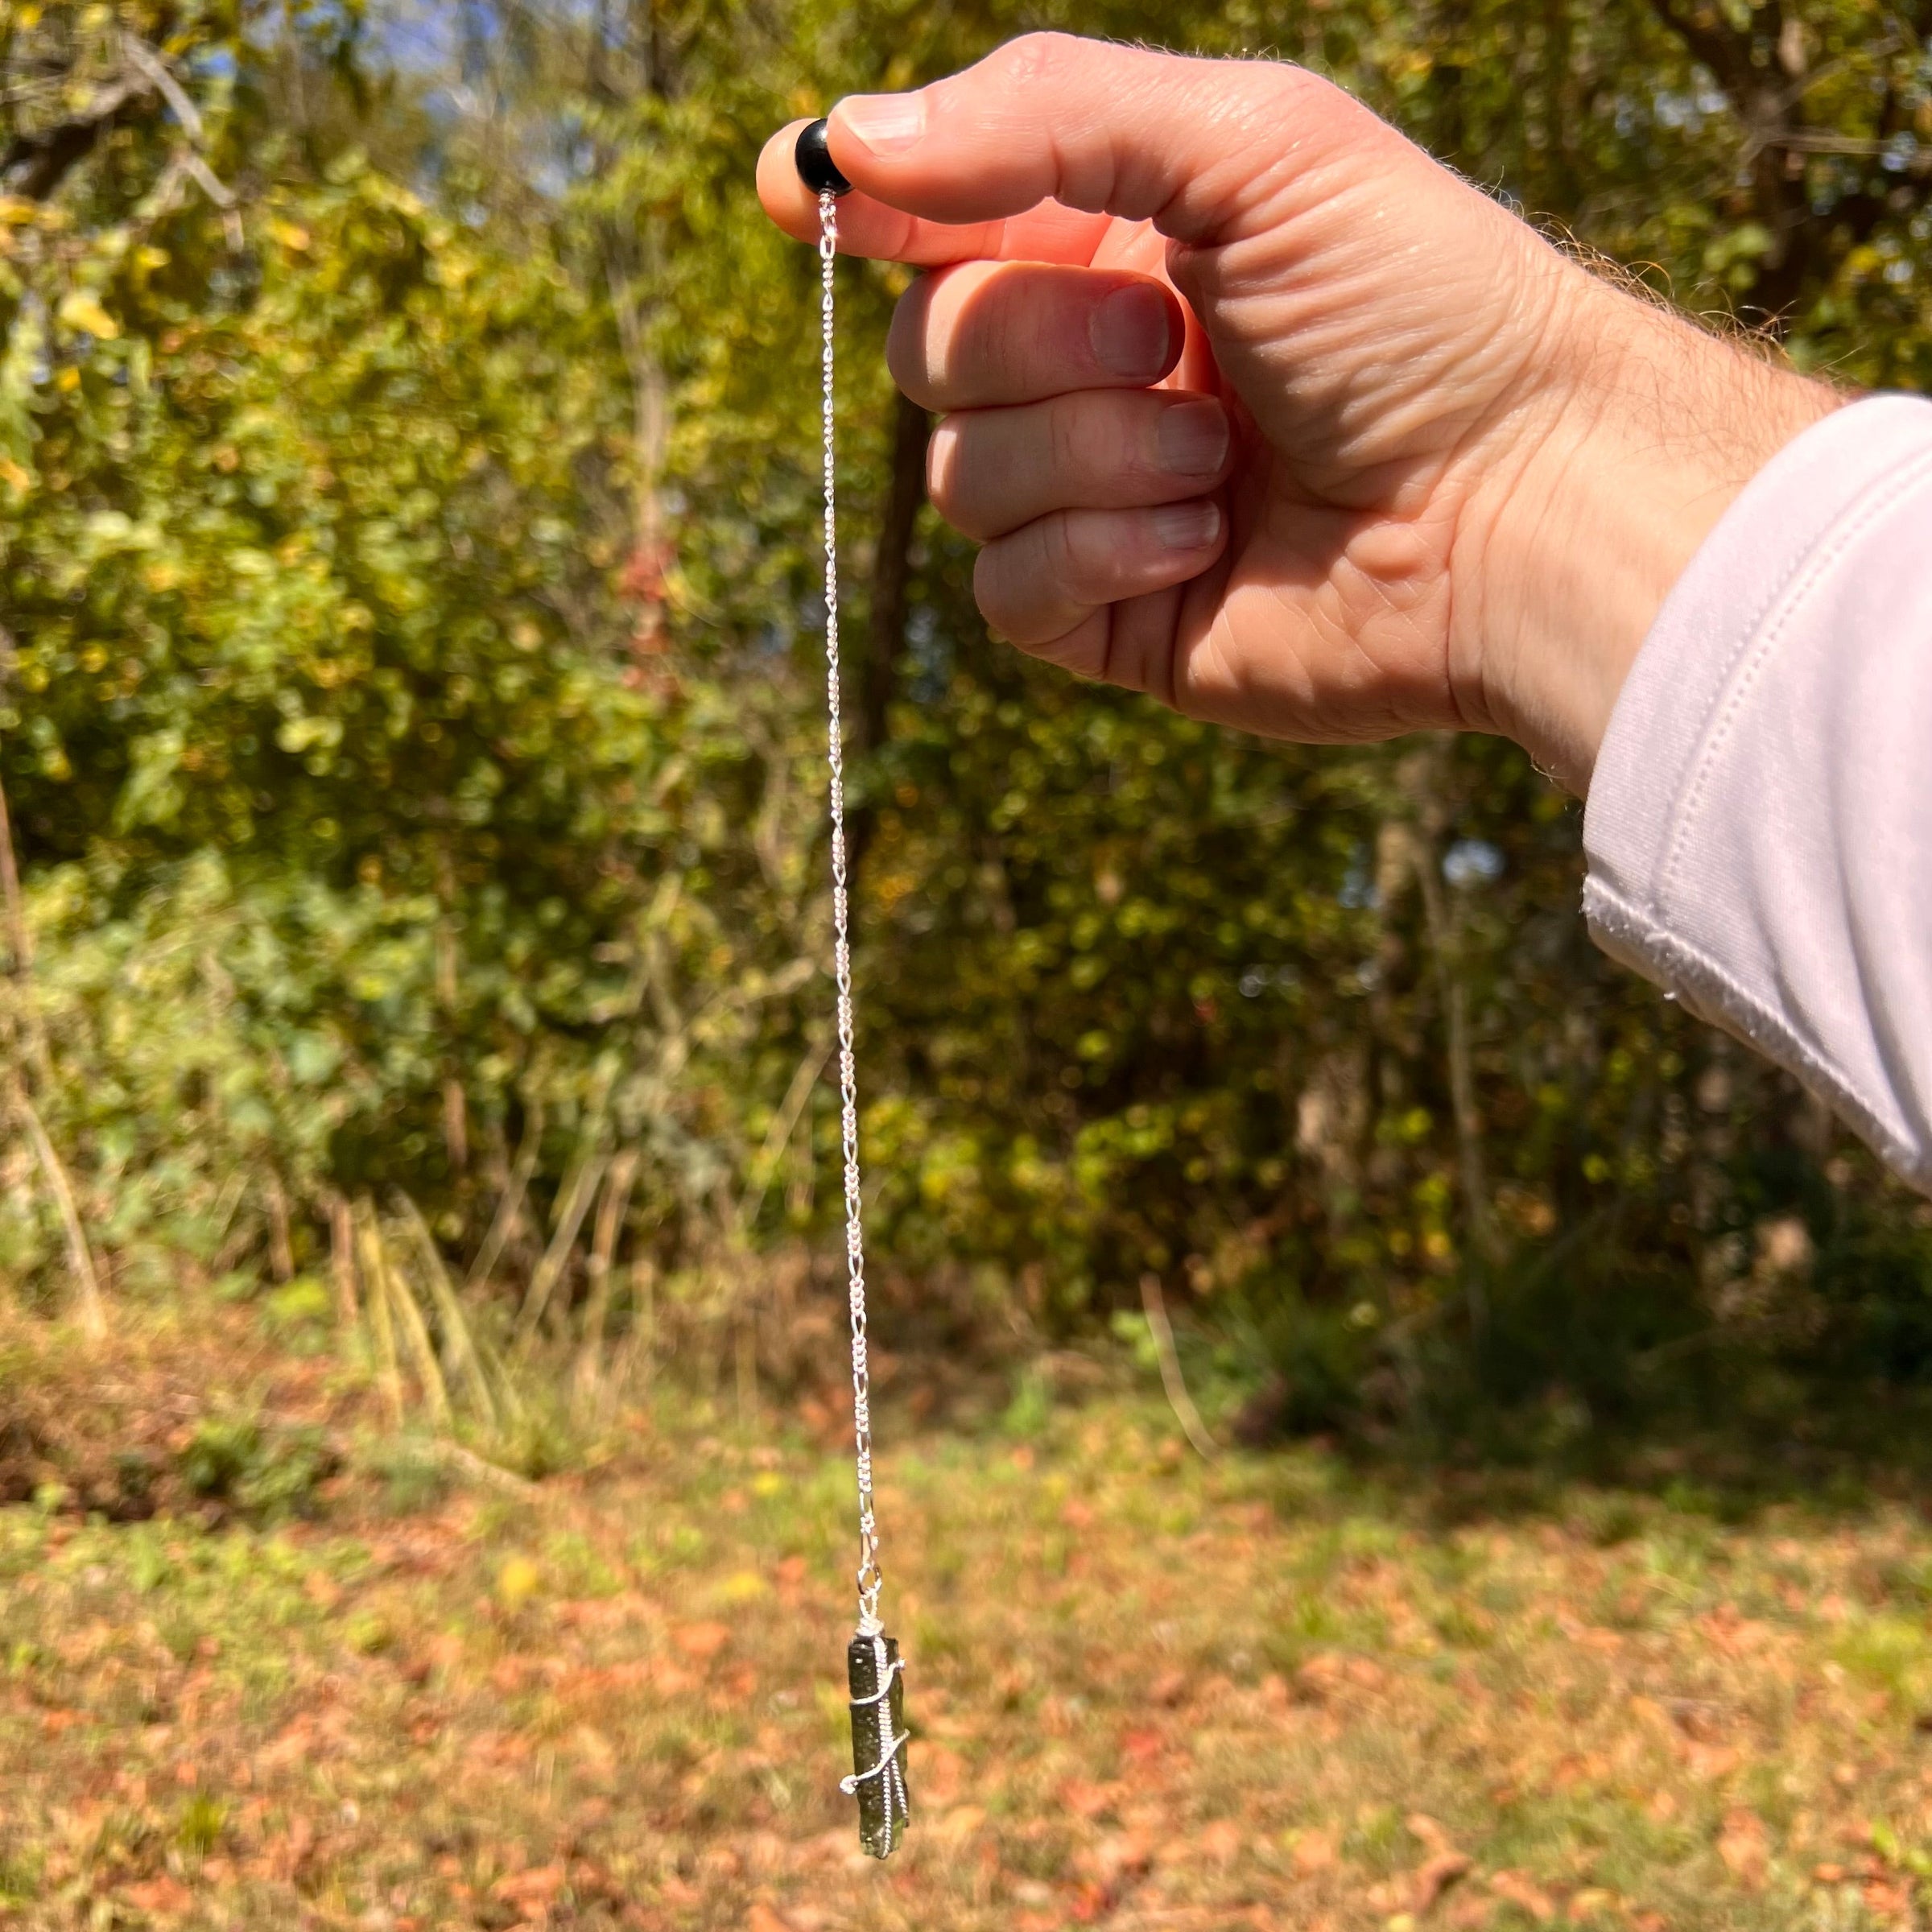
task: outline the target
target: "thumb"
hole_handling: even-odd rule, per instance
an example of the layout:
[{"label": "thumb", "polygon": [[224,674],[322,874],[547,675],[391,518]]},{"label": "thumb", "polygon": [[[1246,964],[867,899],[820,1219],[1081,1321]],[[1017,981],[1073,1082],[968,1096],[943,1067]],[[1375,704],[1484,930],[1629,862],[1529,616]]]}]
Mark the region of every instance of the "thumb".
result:
[{"label": "thumb", "polygon": [[1200,246],[1235,239],[1279,219],[1281,201],[1344,145],[1406,142],[1344,93],[1304,70],[1282,64],[1189,59],[1054,34],[1034,34],[1009,43],[968,69],[910,93],[849,96],[831,111],[828,144],[840,167],[866,196],[919,218],[949,224],[980,223],[1019,215],[1051,199],[1071,208],[1152,223],[1169,237]]}]

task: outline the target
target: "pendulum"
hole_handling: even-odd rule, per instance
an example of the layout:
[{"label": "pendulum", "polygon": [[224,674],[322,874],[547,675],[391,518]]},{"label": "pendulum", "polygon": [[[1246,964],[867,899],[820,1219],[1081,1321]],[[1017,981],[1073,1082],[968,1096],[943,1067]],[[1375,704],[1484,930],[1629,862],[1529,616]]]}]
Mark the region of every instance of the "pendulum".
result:
[{"label": "pendulum", "polygon": [[834,959],[858,1509],[857,1625],[847,1653],[854,1768],[840,1788],[858,1801],[861,1850],[880,1860],[891,1856],[909,1819],[901,1660],[897,1640],[886,1633],[878,1611],[883,1580],[873,1497],[866,1303],[858,1137],[844,792],[836,499],[834,390],[834,299],[837,236],[836,201],[851,186],[830,157],[823,118],[802,130],[795,157],[800,176],[817,196],[820,222],[824,530],[830,835],[832,859]]},{"label": "pendulum", "polygon": [[905,1754],[909,1735],[903,1731],[902,1664],[897,1640],[877,1629],[868,1634],[864,1614],[847,1653],[854,1772],[841,1780],[841,1790],[856,1796],[859,1807],[861,1846],[865,1853],[881,1859],[890,1856],[909,1818]]},{"label": "pendulum", "polygon": [[836,200],[851,185],[832,161],[822,118],[802,131],[795,152],[799,172],[817,196],[820,221],[824,529],[830,834],[832,858],[834,954],[859,1526],[858,1619],[847,1653],[854,1768],[840,1788],[858,1801],[861,1849],[881,1860],[891,1855],[909,1818],[902,1707],[902,1665],[896,1640],[885,1633],[878,1608],[883,1580],[874,1504],[850,950],[847,854],[844,828],[836,496],[834,387],[834,299],[837,236]]}]

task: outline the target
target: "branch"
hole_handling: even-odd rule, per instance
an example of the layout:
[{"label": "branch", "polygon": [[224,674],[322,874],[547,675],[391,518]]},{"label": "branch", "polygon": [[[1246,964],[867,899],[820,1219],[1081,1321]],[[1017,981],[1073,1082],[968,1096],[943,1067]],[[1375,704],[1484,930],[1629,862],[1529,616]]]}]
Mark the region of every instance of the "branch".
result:
[{"label": "branch", "polygon": [[[927,411],[902,394],[897,400],[888,489],[877,543],[872,588],[870,631],[848,753],[874,762],[887,741],[889,715],[905,652],[912,550],[919,511],[926,499],[926,466],[930,429]],[[879,776],[874,770],[847,816],[848,869],[856,881],[863,869],[878,824],[879,807],[873,795]]]},{"label": "branch", "polygon": [[130,103],[151,96],[156,90],[153,81],[138,70],[125,72],[96,93],[86,111],[58,123],[37,134],[15,134],[0,159],[0,184],[10,196],[41,202],[50,197],[72,169],[90,153],[101,135],[120,120]]},{"label": "branch", "polygon": [[213,173],[200,155],[191,152],[178,157],[186,173],[199,185],[222,213],[225,237],[232,253],[240,253],[245,246],[245,233],[235,195]]},{"label": "branch", "polygon": [[137,35],[123,33],[122,48],[126,59],[154,85],[172,109],[192,142],[198,147],[206,145],[205,128],[197,108],[159,54]]},{"label": "branch", "polygon": [[212,171],[198,151],[206,145],[206,126],[196,105],[160,54],[136,34],[123,33],[120,43],[125,64],[116,76],[96,92],[85,110],[36,134],[15,134],[0,161],[0,182],[10,194],[43,202],[56,192],[69,172],[93,151],[103,134],[123,119],[130,105],[160,96],[179,122],[188,144],[170,161],[167,188],[184,173],[194,180],[223,213],[230,246],[240,248],[242,239],[234,194]]},{"label": "branch", "polygon": [[1711,72],[1741,114],[1752,76],[1748,43],[1729,30],[1695,17],[1687,18],[1679,13],[1674,0],[1650,0],[1652,10],[1664,26],[1679,38],[1695,58]]},{"label": "branch", "polygon": [[97,1275],[71,1183],[37,1111],[34,1108],[25,1087],[16,1074],[9,1078],[6,1095],[17,1117],[23,1122],[59,1212],[78,1292],[82,1326],[90,1337],[99,1338],[107,1331],[105,1306]]},{"label": "branch", "polygon": [[[27,924],[8,803],[3,783],[0,783],[0,902],[4,905],[12,976],[17,984],[19,1008],[35,1071],[43,1093],[52,1091],[56,1080],[46,1030],[40,1014],[33,980],[33,954],[30,932]],[[0,642],[10,654],[13,638],[0,625]]]},{"label": "branch", "polygon": [[1181,1369],[1158,1276],[1149,1271],[1141,1277],[1141,1291],[1150,1336],[1156,1351],[1163,1387],[1171,1409],[1191,1445],[1204,1460],[1214,1460],[1217,1448],[1189,1393]]}]

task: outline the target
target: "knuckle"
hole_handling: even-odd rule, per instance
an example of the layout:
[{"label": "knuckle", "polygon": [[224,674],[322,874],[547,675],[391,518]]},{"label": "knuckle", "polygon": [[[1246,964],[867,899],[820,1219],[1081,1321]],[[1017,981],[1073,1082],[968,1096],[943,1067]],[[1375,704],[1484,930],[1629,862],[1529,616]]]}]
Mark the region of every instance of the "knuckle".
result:
[{"label": "knuckle", "polygon": [[927,497],[942,516],[952,522],[952,500],[958,466],[959,444],[964,431],[956,418],[947,415],[935,425],[928,440],[926,457],[926,481]]},{"label": "knuckle", "polygon": [[1094,548],[1087,519],[1073,518],[1062,511],[1040,519],[1030,527],[1034,532],[1046,580],[1063,592],[1075,591],[1095,575]]},{"label": "knuckle", "polygon": [[1305,123],[1324,141],[1361,138],[1381,122],[1344,89],[1306,67],[1283,60],[1256,64],[1239,120],[1242,132],[1256,142],[1275,141],[1284,116],[1292,116],[1297,126]]},{"label": "knuckle", "polygon": [[1002,79],[1022,82],[1053,76],[1063,72],[1070,61],[1078,58],[1084,47],[1092,45],[1068,33],[1040,29],[1018,36],[998,50],[992,57]]},{"label": "knuckle", "polygon": [[1054,617],[1067,601],[1048,558],[1053,538],[1049,526],[1059,519],[1043,518],[985,546],[976,561],[974,576],[975,600],[987,623],[1009,640],[1024,645],[1053,634],[1059,627]]},{"label": "knuckle", "polygon": [[957,415],[945,417],[929,442],[927,456],[927,493],[933,506],[944,520],[966,536],[978,539],[986,534],[975,527],[971,481],[974,441],[968,424]]},{"label": "knuckle", "polygon": [[974,562],[973,580],[974,601],[985,621],[995,630],[1010,636],[1016,634],[1016,603],[1011,593],[1009,546],[1003,543],[983,548]]},{"label": "knuckle", "polygon": [[931,283],[927,277],[915,281],[897,303],[889,328],[886,347],[886,365],[894,382],[914,402],[928,408],[935,407],[931,345]]},{"label": "knuckle", "polygon": [[1045,416],[1046,468],[1051,477],[1064,483],[1078,478],[1087,466],[1093,445],[1094,423],[1081,396],[1073,395],[1055,398],[1047,404]]}]

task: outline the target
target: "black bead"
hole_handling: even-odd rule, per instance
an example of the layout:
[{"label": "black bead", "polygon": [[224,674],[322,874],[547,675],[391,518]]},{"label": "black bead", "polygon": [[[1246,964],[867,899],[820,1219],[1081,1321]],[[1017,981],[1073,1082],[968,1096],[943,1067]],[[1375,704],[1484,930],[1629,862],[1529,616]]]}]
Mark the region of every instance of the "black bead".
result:
[{"label": "black bead", "polygon": [[795,157],[798,171],[807,186],[816,194],[829,192],[836,197],[849,192],[852,185],[831,158],[828,142],[828,121],[822,118],[801,130],[795,146]]}]

